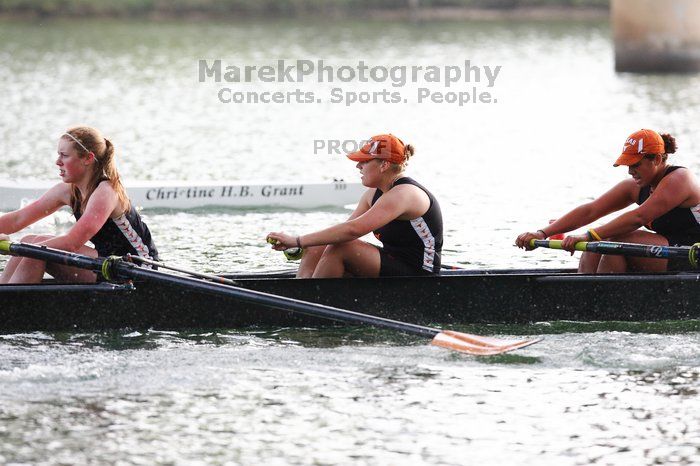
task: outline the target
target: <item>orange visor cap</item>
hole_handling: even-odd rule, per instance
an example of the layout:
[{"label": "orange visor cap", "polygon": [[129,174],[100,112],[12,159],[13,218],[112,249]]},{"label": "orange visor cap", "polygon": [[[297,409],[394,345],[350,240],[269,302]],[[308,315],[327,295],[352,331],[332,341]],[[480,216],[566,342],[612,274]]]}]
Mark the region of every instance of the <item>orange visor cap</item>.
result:
[{"label": "orange visor cap", "polygon": [[400,139],[390,134],[384,134],[373,136],[360,150],[347,155],[348,159],[358,162],[364,162],[376,159],[386,160],[392,163],[396,163],[400,164],[405,162],[405,145]]},{"label": "orange visor cap", "polygon": [[622,165],[629,166],[638,163],[646,154],[663,154],[665,151],[665,145],[662,137],[655,131],[647,129],[641,129],[628,137],[625,143],[622,153],[614,163],[614,168]]}]

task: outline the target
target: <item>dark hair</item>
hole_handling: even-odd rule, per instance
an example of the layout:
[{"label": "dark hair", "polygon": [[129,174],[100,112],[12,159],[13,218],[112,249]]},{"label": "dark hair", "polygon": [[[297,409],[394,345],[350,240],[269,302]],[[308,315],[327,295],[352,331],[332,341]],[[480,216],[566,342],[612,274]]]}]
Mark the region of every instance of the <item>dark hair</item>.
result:
[{"label": "dark hair", "polygon": [[660,134],[664,142],[664,149],[666,154],[671,154],[675,153],[677,149],[677,145],[675,137],[667,133],[663,134]]},{"label": "dark hair", "polygon": [[645,154],[644,158],[652,160],[657,156],[655,155],[661,155],[663,163],[664,161],[665,163],[669,154],[674,154],[677,149],[677,145],[675,137],[667,133],[661,134],[660,135],[663,140],[664,144],[664,154]]}]

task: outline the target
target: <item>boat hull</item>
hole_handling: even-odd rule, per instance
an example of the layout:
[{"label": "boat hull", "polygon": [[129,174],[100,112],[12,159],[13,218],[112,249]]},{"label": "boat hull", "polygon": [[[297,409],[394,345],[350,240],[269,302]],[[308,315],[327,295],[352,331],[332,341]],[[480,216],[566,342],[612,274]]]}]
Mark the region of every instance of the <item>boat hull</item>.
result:
[{"label": "boat hull", "polygon": [[[545,321],[646,321],[700,319],[699,274],[587,276],[559,271],[452,272],[439,277],[403,277],[399,278],[299,280],[286,276],[235,276],[241,287],[423,325],[502,324],[522,324]],[[35,331],[100,331],[116,329],[164,329],[314,326],[327,325],[328,321],[217,296],[184,290],[164,284],[137,283],[132,287],[102,283],[95,285],[0,285],[0,333]]]}]

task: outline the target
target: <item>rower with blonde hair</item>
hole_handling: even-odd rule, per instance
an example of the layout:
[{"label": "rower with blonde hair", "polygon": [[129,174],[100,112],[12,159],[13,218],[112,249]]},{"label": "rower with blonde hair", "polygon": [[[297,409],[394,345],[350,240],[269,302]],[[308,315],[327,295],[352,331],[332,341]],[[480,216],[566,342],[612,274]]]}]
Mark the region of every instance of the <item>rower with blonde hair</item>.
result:
[{"label": "rower with blonde hair", "polygon": [[[7,239],[5,235],[15,233],[66,206],[71,208],[76,219],[75,225],[64,234],[58,236],[44,235],[27,235],[20,241],[92,256],[90,257],[131,254],[157,260],[158,255],[149,230],[131,203],[122,184],[116,167],[114,146],[98,129],[85,126],[78,126],[68,130],[59,138],[57,164],[62,182],[51,188],[37,200],[18,210],[0,216],[0,239]],[[96,282],[96,275],[92,272],[27,258],[13,257],[8,262],[0,278],[0,284],[11,283],[39,283],[45,272],[63,282]],[[89,241],[94,244],[94,248],[85,244]]]},{"label": "rower with blonde hair", "polygon": [[[297,274],[299,278],[319,278],[353,276],[373,277],[384,276],[407,276],[434,275],[440,272],[443,227],[440,207],[436,199],[427,189],[405,174],[406,163],[414,153],[413,146],[404,144],[399,138],[389,133],[372,137],[359,151],[348,155],[349,159],[357,163],[363,185],[369,188],[362,196],[355,210],[347,221],[319,231],[299,236],[290,235],[280,232],[269,233],[268,238],[274,249],[281,250],[297,247],[306,250]],[[371,232],[382,244],[382,248],[358,239]]]}]

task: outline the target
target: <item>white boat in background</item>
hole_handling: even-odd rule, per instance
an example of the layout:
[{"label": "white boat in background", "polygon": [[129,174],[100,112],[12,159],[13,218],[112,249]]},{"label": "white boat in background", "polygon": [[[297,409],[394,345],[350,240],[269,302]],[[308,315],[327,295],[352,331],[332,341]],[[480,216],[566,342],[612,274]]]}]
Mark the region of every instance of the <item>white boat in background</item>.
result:
[{"label": "white boat in background", "polygon": [[[140,181],[125,183],[130,198],[135,206],[146,209],[154,208],[187,209],[211,206],[222,206],[236,208],[277,207],[303,209],[346,205],[357,203],[365,188],[359,183],[347,183],[342,180],[336,180],[325,183],[234,183],[210,182],[195,183],[188,181]],[[0,180],[0,211],[6,212],[14,210],[38,198],[56,183],[45,181],[18,181]]]}]

